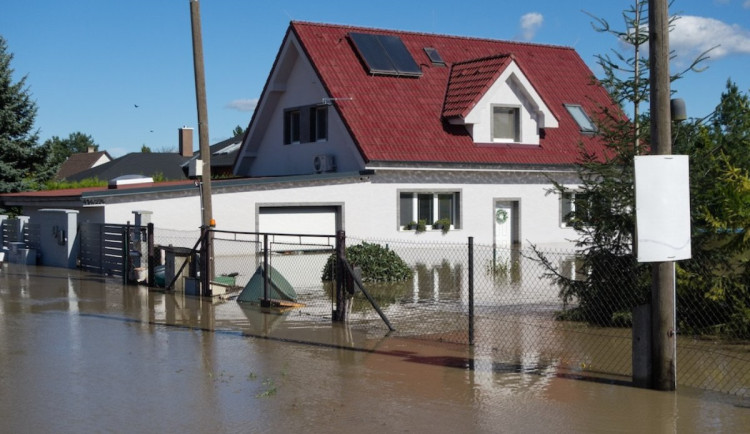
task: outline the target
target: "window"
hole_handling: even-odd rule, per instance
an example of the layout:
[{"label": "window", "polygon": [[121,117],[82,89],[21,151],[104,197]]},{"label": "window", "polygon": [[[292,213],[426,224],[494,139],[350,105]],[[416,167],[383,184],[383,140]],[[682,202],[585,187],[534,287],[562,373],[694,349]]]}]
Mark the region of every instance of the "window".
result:
[{"label": "window", "polygon": [[300,112],[299,110],[288,110],[284,112],[284,144],[300,143],[300,135],[301,127],[300,123],[301,119]]},{"label": "window", "polygon": [[284,129],[284,144],[291,144],[304,143],[327,140],[328,132],[328,107],[319,105],[312,105],[308,106],[300,107],[285,110],[283,127]]},{"label": "window", "polygon": [[446,218],[450,221],[454,228],[460,228],[460,192],[399,192],[399,226],[406,226],[412,222],[417,222],[422,219],[429,229],[436,220]]},{"label": "window", "polygon": [[520,124],[519,107],[492,106],[492,138],[496,141],[505,141],[516,142],[520,141]]},{"label": "window", "polygon": [[578,125],[581,132],[586,133],[592,133],[596,132],[596,127],[584,110],[581,105],[569,104],[565,104],[566,108]]},{"label": "window", "polygon": [[310,133],[309,135],[310,141],[319,141],[327,139],[327,106],[315,106],[309,108],[310,119],[309,123],[310,129]]},{"label": "window", "polygon": [[587,194],[578,192],[567,192],[562,194],[561,203],[561,224],[565,227],[571,227],[577,224],[585,224],[590,221],[591,209],[591,205]]}]

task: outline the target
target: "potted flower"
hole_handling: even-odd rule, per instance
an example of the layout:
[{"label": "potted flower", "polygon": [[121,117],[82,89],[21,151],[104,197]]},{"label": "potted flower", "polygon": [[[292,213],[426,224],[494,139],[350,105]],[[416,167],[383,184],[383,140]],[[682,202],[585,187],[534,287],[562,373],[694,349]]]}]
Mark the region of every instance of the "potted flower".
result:
[{"label": "potted flower", "polygon": [[426,229],[426,220],[422,219],[421,219],[417,222],[416,231],[417,233],[424,232]]},{"label": "potted flower", "polygon": [[405,225],[404,228],[406,230],[413,230],[417,229],[417,225],[418,226],[416,221],[411,221]]},{"label": "potted flower", "polygon": [[433,229],[440,230],[442,230],[443,233],[447,233],[450,229],[451,221],[447,218],[441,218],[443,219],[436,220],[433,224]]}]

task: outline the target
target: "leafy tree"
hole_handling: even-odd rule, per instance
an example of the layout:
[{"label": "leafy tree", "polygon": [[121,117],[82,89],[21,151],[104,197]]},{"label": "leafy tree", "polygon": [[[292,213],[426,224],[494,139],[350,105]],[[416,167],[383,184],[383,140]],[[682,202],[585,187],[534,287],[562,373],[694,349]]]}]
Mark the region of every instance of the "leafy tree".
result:
[{"label": "leafy tree", "polygon": [[13,70],[11,66],[13,55],[7,51],[7,45],[5,39],[0,35],[0,192],[5,193],[25,190],[29,184],[30,169],[35,162],[37,155],[35,151],[38,139],[38,133],[33,129],[37,108],[26,85],[26,75],[17,82],[13,84],[12,79]]},{"label": "leafy tree", "polygon": [[[600,325],[629,324],[632,307],[649,301],[651,280],[650,265],[638,263],[634,244],[635,228],[634,156],[648,153],[647,139],[650,129],[649,114],[641,112],[640,106],[648,101],[649,69],[648,60],[643,57],[641,47],[648,42],[648,33],[643,29],[648,20],[646,15],[648,0],[636,0],[633,7],[623,12],[624,31],[614,30],[606,20],[595,18],[594,30],[613,35],[632,49],[632,55],[615,51],[613,55],[600,55],[597,59],[605,75],[599,82],[608,89],[613,99],[623,110],[632,103],[633,119],[625,117],[622,110],[613,110],[603,107],[596,117],[599,137],[607,148],[605,155],[596,155],[582,149],[577,171],[581,184],[575,191],[555,183],[553,193],[573,198],[575,211],[568,216],[569,222],[579,235],[576,245],[580,253],[580,273],[576,276],[565,276],[538,250],[537,256],[547,268],[549,275],[561,286],[560,295],[566,306],[574,301],[577,305],[561,313],[564,318],[589,322]],[[684,70],[673,75],[672,80],[676,80],[692,69],[698,71],[706,53],[702,53]]]},{"label": "leafy tree", "polygon": [[140,152],[143,153],[150,153],[152,152],[150,148],[144,144],[143,144]]},{"label": "leafy tree", "polygon": [[232,133],[234,135],[231,137],[235,137],[239,135],[243,135],[244,133],[244,129],[239,125],[237,125],[234,129]]},{"label": "leafy tree", "polygon": [[93,148],[97,152],[98,146],[94,141],[92,137],[81,132],[74,132],[64,139],[54,136],[43,143],[41,147],[37,149],[39,157],[34,176],[39,183],[44,183],[53,178],[58,171],[63,162],[74,153],[87,153],[89,148]]},{"label": "leafy tree", "polygon": [[750,178],[750,99],[739,91],[736,85],[729,81],[716,110],[705,120],[697,120],[678,129],[675,144],[676,151],[690,155],[691,184],[692,242],[693,259],[677,263],[678,291],[678,315],[680,329],[700,333],[711,333],[715,331],[730,337],[750,338],[750,206]]}]

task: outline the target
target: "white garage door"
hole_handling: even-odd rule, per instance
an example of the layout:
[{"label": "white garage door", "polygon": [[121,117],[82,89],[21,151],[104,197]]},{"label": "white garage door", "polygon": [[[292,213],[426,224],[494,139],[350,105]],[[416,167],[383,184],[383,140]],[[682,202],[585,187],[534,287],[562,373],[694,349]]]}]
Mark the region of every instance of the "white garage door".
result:
[{"label": "white garage door", "polygon": [[260,207],[258,219],[259,226],[258,232],[267,233],[334,235],[337,229],[336,221],[337,211],[336,207],[317,206],[301,207]]}]

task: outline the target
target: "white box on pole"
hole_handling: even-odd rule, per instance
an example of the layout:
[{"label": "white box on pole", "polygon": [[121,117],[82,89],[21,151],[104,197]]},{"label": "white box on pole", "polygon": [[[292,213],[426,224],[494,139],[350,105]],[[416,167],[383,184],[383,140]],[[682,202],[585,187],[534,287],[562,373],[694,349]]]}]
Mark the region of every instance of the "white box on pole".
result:
[{"label": "white box on pole", "polygon": [[635,156],[635,189],[638,262],[665,262],[691,258],[690,204],[689,189],[689,174],[688,155],[648,155],[650,156]]}]

